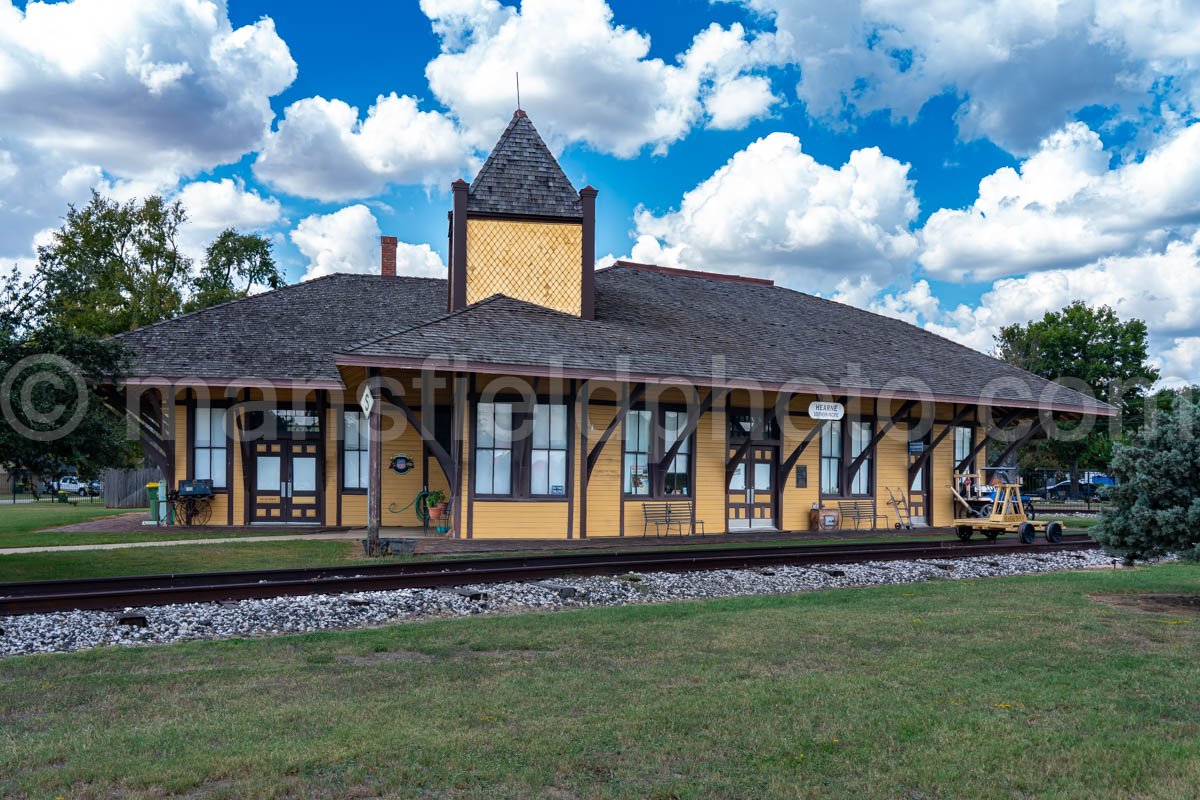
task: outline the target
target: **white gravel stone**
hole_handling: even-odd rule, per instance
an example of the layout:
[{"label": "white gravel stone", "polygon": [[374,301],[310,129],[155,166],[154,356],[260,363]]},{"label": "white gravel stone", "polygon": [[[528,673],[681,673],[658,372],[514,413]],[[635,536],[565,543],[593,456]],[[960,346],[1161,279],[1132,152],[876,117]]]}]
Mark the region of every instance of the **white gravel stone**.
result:
[{"label": "white gravel stone", "polygon": [[[818,567],[778,566],[736,570],[640,573],[635,576],[557,578],[550,587],[535,583],[507,583],[465,586],[457,590],[413,589],[125,609],[147,618],[145,628],[118,624],[119,613],[79,611],[0,618],[0,657],[45,652],[63,652],[103,646],[159,644],[189,640],[263,636],[383,625],[412,620],[670,601],[804,592],[828,589],[1018,575],[1115,565],[1117,561],[1099,551],[1065,551],[1057,553],[973,557],[939,560],[869,562],[858,564],[825,564]],[[575,596],[563,599],[556,586],[574,587]],[[471,600],[461,589],[481,591],[487,599]]]}]

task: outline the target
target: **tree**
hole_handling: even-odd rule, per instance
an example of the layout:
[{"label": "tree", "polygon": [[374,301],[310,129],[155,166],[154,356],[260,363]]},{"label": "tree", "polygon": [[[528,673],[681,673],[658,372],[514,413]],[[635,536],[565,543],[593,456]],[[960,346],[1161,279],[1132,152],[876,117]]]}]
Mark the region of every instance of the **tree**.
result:
[{"label": "tree", "polygon": [[[1122,322],[1111,308],[1104,306],[1092,308],[1078,300],[1057,312],[1048,312],[1041,320],[1003,327],[996,337],[997,355],[1009,363],[1051,380],[1070,378],[1081,380],[1093,389],[1098,399],[1118,406],[1123,430],[1135,430],[1143,424],[1145,391],[1158,377],[1158,371],[1147,362],[1148,335],[1145,322],[1135,319]],[[1081,468],[1104,468],[1112,456],[1112,443],[1104,426],[1098,425],[1088,435],[1048,439],[1031,446],[1030,455],[1070,469],[1072,487],[1076,486]],[[1063,423],[1058,427],[1066,434],[1079,423]]]},{"label": "tree", "polygon": [[1155,412],[1151,420],[1125,444],[1116,444],[1111,470],[1118,482],[1113,491],[1111,506],[1103,511],[1099,524],[1092,529],[1092,534],[1106,550],[1130,560],[1179,553],[1193,560],[1200,560],[1200,439],[1200,406],[1184,394],[1178,394],[1170,412]]},{"label": "tree", "polygon": [[14,268],[0,283],[0,464],[14,476],[24,473],[43,476],[57,475],[66,464],[75,467],[82,476],[94,476],[104,468],[128,465],[134,451],[120,419],[101,405],[93,389],[98,381],[119,377],[128,362],[126,348],[117,340],[103,339],[63,326],[48,312],[41,278],[23,279]]},{"label": "tree", "polygon": [[187,214],[179,201],[169,203],[159,196],[122,204],[93,192],[90,202],[83,209],[70,205],[63,226],[53,234],[51,242],[38,248],[38,271],[47,314],[55,327],[93,336],[106,336],[174,317],[182,308],[182,298],[191,270],[191,260],[181,253],[177,239]]},{"label": "tree", "polygon": [[284,285],[283,277],[272,255],[272,244],[266,237],[254,234],[240,234],[232,229],[226,229],[207,248],[203,266],[192,282],[192,294],[184,306],[184,311],[191,311],[246,297],[254,286],[263,286],[274,289]]}]

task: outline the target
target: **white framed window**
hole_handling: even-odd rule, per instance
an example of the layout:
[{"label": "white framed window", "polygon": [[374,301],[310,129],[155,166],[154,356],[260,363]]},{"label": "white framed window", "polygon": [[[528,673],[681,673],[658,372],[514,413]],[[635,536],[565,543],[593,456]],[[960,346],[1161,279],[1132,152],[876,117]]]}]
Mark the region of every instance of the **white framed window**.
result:
[{"label": "white framed window", "polygon": [[478,403],[476,413],[476,444],[474,454],[475,494],[507,496],[512,494],[513,456],[513,403]]},{"label": "white framed window", "polygon": [[369,420],[361,410],[343,412],[343,469],[342,488],[352,490],[364,490],[368,488],[369,476],[369,454],[370,432]]},{"label": "white framed window", "polygon": [[[964,426],[956,426],[954,430],[954,466],[957,470],[957,466],[969,456],[974,445],[973,440],[974,436],[974,432],[973,428]],[[966,472],[973,472],[973,464],[969,463],[964,470]]]},{"label": "white framed window", "polygon": [[227,467],[228,449],[227,426],[228,408],[196,407],[194,416],[193,478],[197,480],[211,480],[213,488],[227,488]]},{"label": "white framed window", "polygon": [[647,410],[628,410],[625,421],[625,435],[623,479],[623,490],[626,495],[645,496],[651,492],[649,464],[651,445],[651,432],[650,427],[651,413]]},{"label": "white framed window", "polygon": [[824,495],[839,495],[841,486],[842,446],[841,431],[841,423],[837,421],[825,421],[821,432],[820,479],[820,493]]},{"label": "white framed window", "polygon": [[532,419],[532,440],[530,454],[530,480],[529,495],[561,497],[566,495],[568,459],[567,409],[564,404],[540,404],[534,404]]},{"label": "white framed window", "polygon": [[[873,434],[873,424],[868,421],[849,421],[850,447],[849,458],[851,464],[856,459],[867,449]],[[873,456],[868,456],[862,462],[854,476],[850,480],[850,494],[855,495],[867,495],[871,493],[871,478],[873,467]]]}]

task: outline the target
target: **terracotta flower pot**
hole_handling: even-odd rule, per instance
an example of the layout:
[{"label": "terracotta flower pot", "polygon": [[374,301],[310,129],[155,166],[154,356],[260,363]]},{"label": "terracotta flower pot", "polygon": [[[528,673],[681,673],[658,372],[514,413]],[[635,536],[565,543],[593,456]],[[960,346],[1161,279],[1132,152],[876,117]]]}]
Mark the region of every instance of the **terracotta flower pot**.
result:
[{"label": "terracotta flower pot", "polygon": [[438,504],[438,506],[429,507],[428,511],[430,519],[435,520],[441,519],[444,510],[442,506]]}]

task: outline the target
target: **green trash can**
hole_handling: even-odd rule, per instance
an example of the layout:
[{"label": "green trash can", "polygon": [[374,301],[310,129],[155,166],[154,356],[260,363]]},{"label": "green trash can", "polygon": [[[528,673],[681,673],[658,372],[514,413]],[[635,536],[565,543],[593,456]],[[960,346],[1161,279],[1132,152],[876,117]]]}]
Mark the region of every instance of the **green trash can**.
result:
[{"label": "green trash can", "polygon": [[160,515],[160,509],[158,501],[158,495],[159,485],[156,481],[146,484],[146,489],[150,514],[150,521],[157,525],[161,524]]},{"label": "green trash can", "polygon": [[57,503],[63,504],[67,504],[69,501],[69,493],[64,490],[58,490],[55,494],[55,498]]}]

